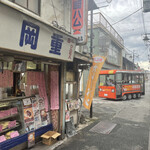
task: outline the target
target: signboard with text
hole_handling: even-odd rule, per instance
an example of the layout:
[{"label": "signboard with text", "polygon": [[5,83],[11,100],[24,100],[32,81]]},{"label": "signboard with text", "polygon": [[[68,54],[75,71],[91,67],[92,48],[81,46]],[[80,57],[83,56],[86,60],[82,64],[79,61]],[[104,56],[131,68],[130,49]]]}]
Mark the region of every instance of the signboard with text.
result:
[{"label": "signboard with text", "polygon": [[99,76],[99,73],[102,67],[105,62],[106,58],[105,56],[93,56],[93,63],[90,69],[88,78],[87,83],[86,89],[85,91],[85,95],[83,103],[83,105],[86,109],[90,110],[91,104],[93,100],[93,98],[95,91],[96,84]]},{"label": "signboard with text", "polygon": [[73,61],[74,54],[76,43],[76,39],[56,29],[49,25],[47,25],[26,15],[21,13],[4,5],[0,5],[0,20],[4,20],[1,22],[0,29],[0,36],[1,38],[0,42],[0,46],[2,49],[6,49],[30,54],[34,54],[38,56],[43,56],[45,57],[58,59],[68,61]]},{"label": "signboard with text", "polygon": [[140,91],[141,89],[141,85],[139,84],[135,84],[133,85],[123,85],[123,92],[127,92],[136,91]]},{"label": "signboard with text", "polygon": [[87,8],[87,4],[86,0],[72,0],[72,33],[77,39],[77,43],[82,44],[84,44],[87,40],[87,16],[86,16],[88,13]]}]

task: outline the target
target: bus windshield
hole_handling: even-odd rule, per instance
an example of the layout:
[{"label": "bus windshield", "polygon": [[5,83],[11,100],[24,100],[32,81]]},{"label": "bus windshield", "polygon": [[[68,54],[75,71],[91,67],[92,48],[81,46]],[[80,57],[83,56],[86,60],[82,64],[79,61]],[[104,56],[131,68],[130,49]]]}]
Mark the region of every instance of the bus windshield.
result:
[{"label": "bus windshield", "polygon": [[104,75],[100,75],[99,81],[100,79],[100,84],[98,85],[103,86],[115,86],[115,76],[112,74],[108,74]]}]

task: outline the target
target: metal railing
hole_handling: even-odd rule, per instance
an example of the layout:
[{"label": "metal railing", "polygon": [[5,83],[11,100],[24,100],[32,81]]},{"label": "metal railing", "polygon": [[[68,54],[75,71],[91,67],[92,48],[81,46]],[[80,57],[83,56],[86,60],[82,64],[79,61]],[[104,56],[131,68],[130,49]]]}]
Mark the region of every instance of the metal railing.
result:
[{"label": "metal railing", "polygon": [[104,29],[106,29],[117,41],[123,45],[124,45],[124,43],[123,39],[112,26],[100,12],[96,13],[94,13],[93,16],[94,20],[93,18],[93,23],[95,26],[98,25],[102,25]]}]

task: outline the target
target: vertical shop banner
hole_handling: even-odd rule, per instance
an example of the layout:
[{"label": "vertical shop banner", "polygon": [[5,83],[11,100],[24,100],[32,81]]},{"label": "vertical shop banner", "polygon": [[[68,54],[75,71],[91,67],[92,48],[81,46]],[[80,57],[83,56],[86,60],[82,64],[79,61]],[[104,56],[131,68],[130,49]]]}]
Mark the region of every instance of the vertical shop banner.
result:
[{"label": "vertical shop banner", "polygon": [[85,43],[87,39],[86,36],[87,38],[87,16],[86,16],[88,13],[87,3],[86,0],[72,0],[72,34],[78,39],[77,42],[78,43]]},{"label": "vertical shop banner", "polygon": [[89,73],[87,85],[86,89],[85,94],[83,105],[86,109],[90,110],[91,105],[95,91],[95,89],[97,81],[99,74],[100,71],[106,59],[106,57],[102,56],[93,56],[93,64],[91,68],[90,67],[90,71]]}]

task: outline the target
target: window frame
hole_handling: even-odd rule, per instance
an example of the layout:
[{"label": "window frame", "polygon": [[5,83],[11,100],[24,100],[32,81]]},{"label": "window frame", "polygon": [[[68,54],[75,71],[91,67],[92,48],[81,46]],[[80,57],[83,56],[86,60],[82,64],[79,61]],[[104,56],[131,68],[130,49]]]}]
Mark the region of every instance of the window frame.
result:
[{"label": "window frame", "polygon": [[41,10],[40,3],[41,5],[41,0],[38,0],[38,13],[35,12],[28,8],[29,6],[29,1],[31,0],[25,0],[27,5],[27,7],[25,7],[15,2],[17,0],[8,0],[11,2],[25,9],[26,9],[31,12],[39,16],[41,16]]}]

